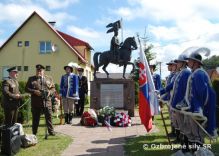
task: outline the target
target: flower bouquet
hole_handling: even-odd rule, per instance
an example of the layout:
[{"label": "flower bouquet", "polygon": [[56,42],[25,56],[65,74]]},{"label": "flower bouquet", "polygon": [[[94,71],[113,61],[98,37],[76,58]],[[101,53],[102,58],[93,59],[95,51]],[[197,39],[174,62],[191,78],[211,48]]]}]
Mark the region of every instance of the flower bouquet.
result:
[{"label": "flower bouquet", "polygon": [[104,107],[103,108],[99,110],[98,117],[98,122],[104,126],[106,122],[110,124],[113,123],[110,121],[112,121],[111,117],[112,119],[115,115],[115,109],[114,107],[106,106]]},{"label": "flower bouquet", "polygon": [[97,125],[98,121],[97,119],[97,115],[95,111],[93,109],[89,109],[89,110],[84,112],[81,118],[81,122],[80,120],[81,125],[88,126],[93,126],[93,127]]},{"label": "flower bouquet", "polygon": [[124,127],[131,126],[131,120],[130,116],[124,113],[125,112],[119,112],[121,113],[116,113],[115,117],[114,118],[114,125],[120,127]]}]

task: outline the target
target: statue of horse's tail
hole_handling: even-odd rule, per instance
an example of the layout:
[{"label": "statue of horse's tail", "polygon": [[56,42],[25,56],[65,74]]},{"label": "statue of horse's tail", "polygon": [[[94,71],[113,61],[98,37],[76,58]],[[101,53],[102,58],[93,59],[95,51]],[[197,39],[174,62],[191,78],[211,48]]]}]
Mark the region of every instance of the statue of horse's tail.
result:
[{"label": "statue of horse's tail", "polygon": [[95,66],[97,72],[99,70],[98,61],[98,56],[99,54],[100,56],[101,52],[96,52],[93,57],[94,66]]}]

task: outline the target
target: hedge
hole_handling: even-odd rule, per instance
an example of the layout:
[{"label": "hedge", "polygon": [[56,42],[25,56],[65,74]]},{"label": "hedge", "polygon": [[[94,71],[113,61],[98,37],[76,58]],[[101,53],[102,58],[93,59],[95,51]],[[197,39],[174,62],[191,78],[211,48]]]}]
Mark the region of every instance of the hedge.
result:
[{"label": "hedge", "polygon": [[218,117],[216,117],[217,125],[218,129],[219,127],[219,78],[214,80],[213,79],[212,85],[216,93],[217,99],[216,116]]}]

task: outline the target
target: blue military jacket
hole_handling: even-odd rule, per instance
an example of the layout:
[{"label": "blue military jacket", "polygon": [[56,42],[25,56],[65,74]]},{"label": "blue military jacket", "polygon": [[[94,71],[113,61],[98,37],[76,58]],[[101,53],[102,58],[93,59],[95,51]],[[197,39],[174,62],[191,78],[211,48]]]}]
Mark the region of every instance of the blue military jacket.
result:
[{"label": "blue military jacket", "polygon": [[207,117],[207,125],[206,129],[209,134],[213,135],[214,131],[216,127],[216,117],[215,113],[216,109],[216,94],[214,90],[212,89],[211,85],[211,81],[208,75],[204,70],[200,68],[195,70],[190,77],[188,82],[189,84],[187,90],[188,88],[188,94],[187,98],[191,107],[190,110],[192,112],[198,112],[199,108],[202,108],[203,110],[203,115]]},{"label": "blue military jacket", "polygon": [[176,77],[174,82],[173,89],[173,94],[170,100],[170,105],[174,108],[176,108],[176,105],[182,101],[183,101],[183,100],[185,96],[187,84],[188,78],[190,76],[191,72],[191,70],[190,72],[187,68],[183,68],[185,69],[182,69]]},{"label": "blue military jacket", "polygon": [[168,77],[167,79],[167,83],[165,88],[161,88],[160,91],[160,93],[162,100],[167,101],[171,100],[170,99],[170,95],[171,97],[170,92],[173,88],[173,86],[175,79],[177,75],[176,72],[172,72]]},{"label": "blue military jacket", "polygon": [[78,76],[72,73],[71,74],[67,75],[69,74],[66,74],[61,77],[60,88],[60,95],[63,97],[75,99],[79,99],[78,86],[79,82],[78,81]]},{"label": "blue military jacket", "polygon": [[162,88],[161,79],[160,75],[155,73],[152,75],[154,84],[156,90],[160,90]]}]

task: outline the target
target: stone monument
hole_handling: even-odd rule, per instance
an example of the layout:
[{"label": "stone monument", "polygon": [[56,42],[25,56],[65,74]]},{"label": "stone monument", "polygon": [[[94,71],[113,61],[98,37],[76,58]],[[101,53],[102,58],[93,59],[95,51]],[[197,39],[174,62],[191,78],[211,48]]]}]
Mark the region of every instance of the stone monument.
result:
[{"label": "stone monument", "polygon": [[[135,88],[134,81],[130,79],[125,79],[125,73],[127,65],[132,65],[132,69],[131,73],[134,72],[135,66],[131,61],[131,56],[132,50],[137,50],[137,44],[134,37],[129,37],[125,39],[124,43],[119,43],[118,35],[118,31],[121,27],[121,23],[118,19],[118,21],[111,23],[105,26],[110,29],[106,32],[109,33],[114,32],[114,36],[112,37],[109,51],[101,52],[96,52],[93,57],[94,67],[94,81],[91,81],[91,91],[90,98],[91,104],[90,108],[99,109],[105,106],[110,106],[119,109],[123,109],[128,110],[129,116],[134,116],[135,96]],[[123,67],[123,73],[122,78],[116,79],[109,78],[109,73],[105,70],[109,63],[112,63]],[[103,70],[106,74],[108,78],[99,78],[95,75],[101,65]]]},{"label": "stone monument", "polygon": [[134,116],[135,98],[135,88],[134,81],[130,79],[117,79],[103,78],[99,78],[101,79],[96,79],[93,81],[91,81],[91,89],[90,100],[91,104],[90,107],[94,109],[99,109],[108,106],[115,107],[113,108],[127,110],[130,116]]}]

